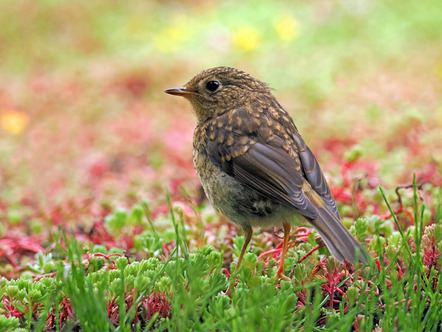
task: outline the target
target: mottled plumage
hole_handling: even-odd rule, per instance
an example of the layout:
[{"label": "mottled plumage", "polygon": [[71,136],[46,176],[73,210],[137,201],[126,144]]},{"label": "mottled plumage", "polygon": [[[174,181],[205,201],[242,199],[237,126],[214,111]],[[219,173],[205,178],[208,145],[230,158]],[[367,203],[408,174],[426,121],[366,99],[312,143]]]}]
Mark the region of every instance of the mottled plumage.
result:
[{"label": "mottled plumage", "polygon": [[[196,114],[198,122],[194,135],[194,163],[206,194],[214,207],[244,229],[246,236],[246,242],[242,251],[238,265],[250,240],[253,226],[284,225],[284,230],[289,230],[289,224],[307,221],[315,227],[322,237],[333,255],[339,260],[354,261],[356,248],[360,250],[359,259],[363,262],[367,262],[366,254],[358,243],[341,223],[336,203],[316,159],[301,137],[292,119],[272,95],[267,85],[241,71],[227,67],[218,67],[204,71],[193,78],[183,88],[167,89],[167,93],[186,97],[191,103]],[[288,234],[285,236],[284,255],[287,246]],[[280,266],[279,277],[284,277]]]}]

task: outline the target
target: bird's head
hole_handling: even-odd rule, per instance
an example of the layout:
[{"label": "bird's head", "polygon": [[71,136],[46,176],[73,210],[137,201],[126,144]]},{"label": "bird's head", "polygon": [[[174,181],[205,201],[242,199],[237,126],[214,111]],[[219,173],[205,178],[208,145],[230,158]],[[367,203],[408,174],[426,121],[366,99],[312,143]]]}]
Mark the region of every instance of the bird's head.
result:
[{"label": "bird's head", "polygon": [[229,111],[232,109],[237,108],[251,100],[255,94],[270,94],[267,84],[255,79],[245,72],[229,67],[216,67],[204,71],[197,75],[193,78],[181,88],[173,88],[165,90],[167,94],[182,96],[190,101],[200,123]]}]

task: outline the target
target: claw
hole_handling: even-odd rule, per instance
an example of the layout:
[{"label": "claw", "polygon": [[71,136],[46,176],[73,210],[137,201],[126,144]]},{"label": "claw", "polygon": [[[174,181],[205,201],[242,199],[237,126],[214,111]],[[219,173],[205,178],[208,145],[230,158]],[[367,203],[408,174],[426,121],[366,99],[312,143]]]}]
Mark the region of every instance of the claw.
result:
[{"label": "claw", "polygon": [[276,273],[275,280],[279,281],[278,280],[292,281],[291,280],[289,277],[285,276],[284,272],[278,270],[277,275]]}]

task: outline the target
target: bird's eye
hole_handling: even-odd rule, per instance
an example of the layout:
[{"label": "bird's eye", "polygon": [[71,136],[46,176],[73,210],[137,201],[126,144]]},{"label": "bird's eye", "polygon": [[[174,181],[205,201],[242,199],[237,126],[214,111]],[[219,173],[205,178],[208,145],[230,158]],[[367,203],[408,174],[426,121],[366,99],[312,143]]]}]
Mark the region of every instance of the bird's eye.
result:
[{"label": "bird's eye", "polygon": [[212,92],[216,91],[219,88],[220,84],[218,81],[209,81],[206,85],[206,89]]}]

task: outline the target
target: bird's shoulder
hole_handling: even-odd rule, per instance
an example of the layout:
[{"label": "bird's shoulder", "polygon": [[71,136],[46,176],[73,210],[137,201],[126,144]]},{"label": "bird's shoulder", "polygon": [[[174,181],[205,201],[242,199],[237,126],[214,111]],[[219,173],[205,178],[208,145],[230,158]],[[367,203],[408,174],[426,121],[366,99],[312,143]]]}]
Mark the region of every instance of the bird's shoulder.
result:
[{"label": "bird's shoulder", "polygon": [[222,162],[228,161],[245,153],[257,143],[269,145],[273,147],[282,149],[288,153],[292,158],[297,159],[298,147],[293,139],[293,135],[298,133],[297,129],[291,117],[274,98],[263,97],[259,98],[252,98],[240,106],[232,109],[216,117],[210,119],[198,125],[195,131],[194,138],[194,148],[202,147],[206,148],[209,154],[215,154],[214,158]]}]

